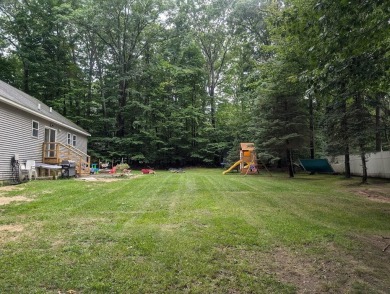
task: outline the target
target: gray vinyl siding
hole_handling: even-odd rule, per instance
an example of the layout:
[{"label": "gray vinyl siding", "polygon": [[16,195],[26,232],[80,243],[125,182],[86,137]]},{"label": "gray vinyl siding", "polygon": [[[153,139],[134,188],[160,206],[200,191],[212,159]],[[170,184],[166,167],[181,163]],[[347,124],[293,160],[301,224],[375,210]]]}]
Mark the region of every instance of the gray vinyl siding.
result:
[{"label": "gray vinyl siding", "polygon": [[37,99],[23,92],[0,80],[0,100],[6,100],[6,104],[12,105],[27,112],[49,120],[52,122],[56,122],[60,125],[65,126],[72,128],[78,132],[80,132],[87,136],[91,135],[84,130],[76,124],[71,121]]},{"label": "gray vinyl siding", "polygon": [[[12,106],[0,102],[0,180],[9,180],[11,177],[11,159],[15,153],[19,154],[19,162],[24,163],[27,159],[32,159],[42,163],[42,144],[44,141],[46,127],[51,128],[56,130],[56,141],[67,145],[67,133],[75,134],[77,137],[77,144],[75,147],[87,154],[87,137],[72,130],[55,124],[46,120],[20,110]],[[32,120],[39,122],[38,138],[32,136]]]}]

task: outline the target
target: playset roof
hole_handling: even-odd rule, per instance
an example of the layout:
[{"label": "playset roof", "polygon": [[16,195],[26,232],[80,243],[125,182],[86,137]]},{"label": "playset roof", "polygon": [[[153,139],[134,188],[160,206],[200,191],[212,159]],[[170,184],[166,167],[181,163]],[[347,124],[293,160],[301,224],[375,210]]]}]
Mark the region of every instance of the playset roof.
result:
[{"label": "playset roof", "polygon": [[240,143],[241,150],[255,151],[253,150],[255,150],[255,146],[254,143]]}]

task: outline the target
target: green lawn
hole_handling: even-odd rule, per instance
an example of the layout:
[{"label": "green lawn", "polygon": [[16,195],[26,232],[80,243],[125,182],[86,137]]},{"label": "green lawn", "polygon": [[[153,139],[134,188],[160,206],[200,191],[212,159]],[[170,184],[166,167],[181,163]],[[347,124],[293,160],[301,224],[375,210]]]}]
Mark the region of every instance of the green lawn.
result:
[{"label": "green lawn", "polygon": [[[111,182],[70,180],[46,181],[34,181],[0,191],[0,198],[22,196],[34,201],[20,201],[0,206],[0,293],[317,293],[321,292],[346,293],[388,293],[390,289],[390,249],[383,251],[390,238],[390,201],[377,202],[357,193],[359,179],[345,181],[342,177],[319,175],[311,176],[302,174],[291,180],[284,174],[275,175],[243,176],[236,174],[222,175],[218,169],[190,169],[181,174],[164,172]],[[390,186],[388,182],[379,184],[386,189]]]}]

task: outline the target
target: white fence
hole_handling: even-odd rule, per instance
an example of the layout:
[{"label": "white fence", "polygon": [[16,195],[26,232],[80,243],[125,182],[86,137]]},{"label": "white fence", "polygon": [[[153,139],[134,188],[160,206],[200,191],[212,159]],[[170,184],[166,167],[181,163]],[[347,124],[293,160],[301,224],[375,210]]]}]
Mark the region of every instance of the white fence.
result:
[{"label": "white fence", "polygon": [[[370,153],[366,155],[367,167],[367,172],[369,177],[390,178],[390,151],[384,151],[376,153]],[[358,175],[362,176],[362,164],[360,155],[350,155],[350,162],[351,174]],[[335,172],[345,173],[344,158],[343,154],[342,156],[329,157],[328,159],[331,165]]]}]

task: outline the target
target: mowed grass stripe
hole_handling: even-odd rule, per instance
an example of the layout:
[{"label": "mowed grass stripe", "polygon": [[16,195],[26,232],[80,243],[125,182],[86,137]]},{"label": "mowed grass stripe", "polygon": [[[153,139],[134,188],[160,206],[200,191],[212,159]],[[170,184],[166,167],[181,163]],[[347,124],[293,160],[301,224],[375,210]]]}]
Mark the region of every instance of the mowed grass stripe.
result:
[{"label": "mowed grass stripe", "polygon": [[[241,176],[237,174],[221,176],[221,170],[201,169],[190,169],[181,174],[165,172],[109,183],[70,180],[26,183],[18,195],[34,198],[33,202],[4,206],[0,215],[0,224],[21,224],[25,230],[20,233],[5,233],[0,246],[0,292],[16,293],[55,293],[73,290],[82,293],[230,293],[293,293],[301,290],[302,283],[311,279],[315,292],[340,290],[381,293],[387,288],[388,256],[378,254],[355,236],[369,236],[375,234],[389,235],[388,220],[389,212],[384,205],[370,202],[349,193],[338,177],[301,175],[291,180],[282,175]],[[319,277],[324,274],[320,265],[325,262],[334,274],[325,280]],[[361,252],[366,252],[367,257],[361,258]]]}]

